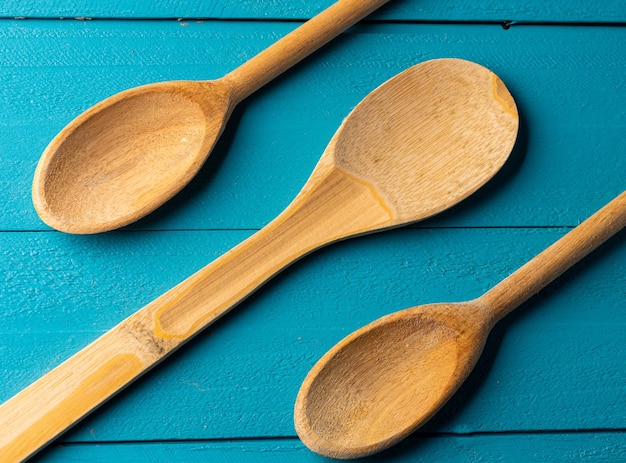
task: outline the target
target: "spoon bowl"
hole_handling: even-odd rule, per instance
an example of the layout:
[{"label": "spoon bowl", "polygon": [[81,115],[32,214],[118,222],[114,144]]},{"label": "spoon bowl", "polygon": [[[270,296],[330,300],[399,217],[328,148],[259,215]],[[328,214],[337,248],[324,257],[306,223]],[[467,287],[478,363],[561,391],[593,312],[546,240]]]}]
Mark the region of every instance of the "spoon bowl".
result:
[{"label": "spoon bowl", "polygon": [[[458,59],[441,59],[426,62],[408,69],[374,90],[355,108],[344,122],[329,146],[335,167],[368,184],[374,185],[381,201],[393,210],[394,221],[401,224],[429,217],[446,209],[473,193],[495,175],[506,161],[516,140],[518,124],[518,114],[514,100],[502,81],[496,74],[478,64]],[[406,151],[408,146],[413,153],[421,153],[418,161]],[[379,115],[375,120],[371,114]]]},{"label": "spoon bowl", "polygon": [[487,338],[494,324],[616,233],[626,226],[626,191],[616,198],[572,231],[480,297],[467,302],[423,305],[387,315],[355,331],[332,348],[315,364],[303,382],[295,402],[294,419],[296,430],[301,439],[311,450],[329,457],[346,459],[367,456],[390,447],[409,435],[431,418],[452,396],[471,372],[481,354]]},{"label": "spoon bowl", "polygon": [[416,307],[388,315],[354,332],[335,346],[318,361],[303,383],[296,404],[295,423],[299,436],[310,449],[326,456],[337,458],[353,458],[370,455],[393,445],[406,437],[427,421],[440,409],[463,382],[480,356],[490,328],[483,323],[471,324],[475,307],[468,303],[460,304],[436,304]]},{"label": "spoon bowl", "polygon": [[146,215],[179,192],[198,172],[221,133],[234,106],[226,87],[219,81],[198,82],[176,81],[145,85],[122,92],[95,105],[73,121],[48,145],[36,170],[33,185],[33,201],[42,220],[54,228],[71,233],[95,233],[133,222]]}]

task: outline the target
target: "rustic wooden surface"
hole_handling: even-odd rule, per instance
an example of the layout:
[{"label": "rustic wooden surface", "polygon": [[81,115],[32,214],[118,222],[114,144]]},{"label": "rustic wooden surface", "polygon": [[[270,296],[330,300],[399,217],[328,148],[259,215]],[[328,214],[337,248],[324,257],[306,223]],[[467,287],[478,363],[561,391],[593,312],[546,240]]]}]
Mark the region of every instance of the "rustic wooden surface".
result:
[{"label": "rustic wooden surface", "polygon": [[[0,401],[4,401],[146,303],[257,230],[282,210],[303,184],[341,120],[371,89],[409,66],[430,58],[455,57],[473,60],[494,70],[507,84],[520,108],[521,134],[512,157],[499,175],[476,195],[445,214],[415,226],[334,245],[299,262],[147,376],[61,438],[33,460],[49,463],[77,459],[99,461],[321,461],[296,439],[292,421],[293,402],[302,379],[318,358],[347,333],[389,312],[418,304],[475,298],[622,191],[626,180],[626,10],[622,2],[491,2],[394,0],[369,21],[356,27],[244,102],[200,176],[170,203],[135,226],[108,234],[82,237],[53,232],[39,220],[29,200],[33,169],[45,145],[75,114],[116,91],[157,80],[215,78],[226,73],[331,2],[51,2],[4,2],[0,7],[0,261],[4,276],[0,284]],[[481,362],[457,395],[425,428],[375,461],[456,461],[521,459],[527,461],[620,461],[626,459],[626,245],[623,232],[495,327]],[[102,18],[90,20],[62,19],[58,16]]]}]

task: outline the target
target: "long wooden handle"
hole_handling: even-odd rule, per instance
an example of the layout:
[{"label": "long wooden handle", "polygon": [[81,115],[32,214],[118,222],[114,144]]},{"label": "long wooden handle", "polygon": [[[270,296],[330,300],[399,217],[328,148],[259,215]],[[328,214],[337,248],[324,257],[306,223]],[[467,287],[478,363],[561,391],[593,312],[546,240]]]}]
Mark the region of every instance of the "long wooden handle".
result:
[{"label": "long wooden handle", "polygon": [[542,289],[572,266],[626,226],[626,190],[563,237],[479,298],[481,302],[487,305],[493,314],[493,322],[497,321]]},{"label": "long wooden handle", "polygon": [[[325,244],[350,236],[363,233],[389,221],[389,211],[365,184],[355,182],[338,170],[322,178],[316,187],[305,189],[282,214],[260,231],[126,319],[92,343],[0,406],[0,460],[11,462],[22,461],[152,367],[186,341],[227,312],[270,278],[298,258]],[[363,208],[364,201],[372,206]]]},{"label": "long wooden handle", "polygon": [[239,102],[334,38],[342,32],[390,0],[340,0],[311,19],[227,75],[222,79],[231,85]]}]

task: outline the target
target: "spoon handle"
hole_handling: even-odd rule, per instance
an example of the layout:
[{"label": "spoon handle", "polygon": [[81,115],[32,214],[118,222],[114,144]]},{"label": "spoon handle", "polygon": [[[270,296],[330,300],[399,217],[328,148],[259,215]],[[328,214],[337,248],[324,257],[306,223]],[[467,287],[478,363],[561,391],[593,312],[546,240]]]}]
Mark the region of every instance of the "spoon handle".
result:
[{"label": "spoon handle", "polygon": [[542,252],[494,287],[478,299],[492,311],[493,323],[499,320],[550,283],[568,269],[626,226],[626,190],[555,243]]},{"label": "spoon handle", "polygon": [[222,78],[231,85],[239,102],[334,38],[343,31],[368,15],[390,0],[340,0],[335,3],[281,39]]},{"label": "spoon handle", "polygon": [[[227,312],[265,282],[297,259],[319,247],[342,238],[370,231],[374,225],[384,225],[389,219],[389,212],[367,186],[352,181],[337,169],[321,178],[314,187],[306,188],[283,213],[261,230],[123,321],[89,345],[30,385],[0,406],[0,455],[7,461],[22,461],[153,366],[179,346]],[[370,200],[372,206],[364,209],[356,206]]]}]

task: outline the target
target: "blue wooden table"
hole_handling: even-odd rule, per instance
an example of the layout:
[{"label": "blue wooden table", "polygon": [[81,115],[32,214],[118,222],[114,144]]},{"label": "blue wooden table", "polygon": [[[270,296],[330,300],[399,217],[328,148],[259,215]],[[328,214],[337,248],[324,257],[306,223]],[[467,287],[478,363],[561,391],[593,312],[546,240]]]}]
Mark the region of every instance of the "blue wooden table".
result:
[{"label": "blue wooden table", "polygon": [[[286,206],[302,186],[340,122],[369,91],[407,67],[431,58],[458,57],[484,64],[502,77],[518,103],[521,119],[520,137],[507,165],[487,186],[458,206],[440,216],[409,227],[339,243],[312,254],[284,272],[184,348],[55,441],[32,460],[39,462],[224,462],[324,461],[299,443],[292,422],[293,403],[303,377],[320,356],[351,331],[387,313],[423,303],[463,300],[477,297],[626,188],[626,1],[587,1],[396,0],[243,102],[201,173],[183,192],[149,217],[125,229],[101,235],[73,236],[51,230],[39,220],[29,200],[33,171],[45,144],[74,116],[110,94],[139,84],[172,79],[208,79],[220,77],[331,3],[331,1],[170,1],[6,0],[0,4],[0,187],[0,402],[4,401],[135,311],[266,224]],[[369,461],[514,461],[626,462],[626,236],[623,232],[500,323],[489,338],[484,355],[465,385],[431,422],[401,444]]]}]

